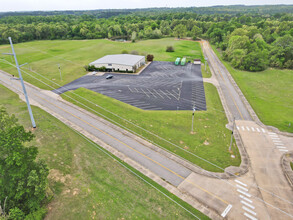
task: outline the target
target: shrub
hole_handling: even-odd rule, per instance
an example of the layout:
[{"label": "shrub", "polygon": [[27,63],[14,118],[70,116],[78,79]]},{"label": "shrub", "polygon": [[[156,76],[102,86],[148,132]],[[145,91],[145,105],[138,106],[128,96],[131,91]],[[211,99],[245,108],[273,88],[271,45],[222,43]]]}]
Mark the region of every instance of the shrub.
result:
[{"label": "shrub", "polygon": [[128,51],[126,50],[122,50],[121,54],[128,54]]},{"label": "shrub", "polygon": [[147,57],[147,61],[151,62],[152,60],[153,62],[154,56],[152,54],[148,54]]},{"label": "shrub", "polygon": [[174,52],[175,51],[173,46],[167,46],[166,51],[167,52]]}]

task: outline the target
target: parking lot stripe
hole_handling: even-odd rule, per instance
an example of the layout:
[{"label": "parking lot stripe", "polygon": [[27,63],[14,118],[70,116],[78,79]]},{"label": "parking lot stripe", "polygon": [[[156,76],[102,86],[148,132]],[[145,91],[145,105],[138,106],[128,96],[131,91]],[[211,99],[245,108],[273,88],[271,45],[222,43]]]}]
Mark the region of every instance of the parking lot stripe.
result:
[{"label": "parking lot stripe", "polygon": [[288,150],[284,149],[279,149],[279,151],[286,152],[288,152]]},{"label": "parking lot stripe", "polygon": [[262,132],[265,133],[266,132],[265,129],[262,128]]},{"label": "parking lot stripe", "polygon": [[258,132],[260,132],[259,128],[256,128]]},{"label": "parking lot stripe", "polygon": [[164,95],[170,99],[171,99],[169,96],[160,89],[159,89]]},{"label": "parking lot stripe", "polygon": [[276,146],[277,148],[282,149],[286,149],[286,147],[282,146]]},{"label": "parking lot stripe", "polygon": [[154,90],[160,97],[164,99],[164,97],[160,94],[157,92],[158,91],[154,89]]},{"label": "parking lot stripe", "polygon": [[246,128],[249,132],[250,130],[248,126],[247,125]]},{"label": "parking lot stripe", "polygon": [[241,126],[242,130],[245,131],[245,130],[244,126]]},{"label": "parking lot stripe", "polygon": [[252,131],[255,131],[254,127],[251,127]]}]

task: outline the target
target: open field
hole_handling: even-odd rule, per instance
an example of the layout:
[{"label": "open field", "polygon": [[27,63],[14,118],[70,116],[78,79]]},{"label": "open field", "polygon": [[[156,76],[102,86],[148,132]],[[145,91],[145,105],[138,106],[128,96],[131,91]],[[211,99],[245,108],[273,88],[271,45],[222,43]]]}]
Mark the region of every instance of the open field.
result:
[{"label": "open field", "polygon": [[[225,126],[227,120],[215,87],[212,84],[204,83],[207,100],[207,111],[199,111],[195,112],[194,127],[195,134],[191,134],[191,121],[192,111],[145,111],[111,98],[83,88],[68,92],[62,95],[63,98],[99,115],[115,121],[119,125],[134,131],[145,138],[182,157],[208,170],[218,172],[223,172],[223,171],[191,154],[202,157],[223,168],[227,167],[231,165],[235,166],[239,166],[241,160],[238,150],[234,144],[232,151],[237,156],[233,160],[228,150],[230,142],[230,132]],[[164,140],[172,142],[178,146],[177,148]],[[72,97],[80,102],[79,103],[68,97]],[[155,136],[145,131],[145,130],[151,131]],[[87,98],[90,102],[80,98],[81,97]],[[118,117],[110,113],[111,111],[120,117]],[[133,123],[141,127],[141,129],[133,125]],[[160,139],[157,136],[164,138],[165,140]],[[122,117],[128,121],[120,119]]]},{"label": "open field", "polygon": [[[31,143],[38,147],[40,152],[39,157],[45,160],[50,169],[50,189],[54,194],[54,198],[48,206],[49,211],[46,219],[64,219],[64,215],[68,219],[138,219],[190,219],[194,217],[123,167],[117,162],[99,150],[99,146],[93,144],[87,141],[68,127],[53,117],[37,107],[33,107],[33,111],[38,127],[34,132],[37,138]],[[6,107],[9,114],[15,114],[19,121],[25,128],[29,129],[31,125],[27,111],[26,104],[19,99],[17,95],[0,85],[0,91],[1,97],[0,104]],[[207,219],[207,217],[202,214],[138,172],[131,168],[133,171],[171,197],[200,218]]]},{"label": "open field", "polygon": [[[128,52],[135,51],[142,55],[153,54],[154,56],[154,60],[161,61],[175,61],[176,57],[181,57],[185,56],[195,58],[199,58],[203,59],[200,43],[192,41],[176,40],[172,38],[164,38],[164,39],[140,41],[135,43],[125,42],[115,42],[107,40],[91,40],[69,41],[71,40],[62,41],[58,40],[54,41],[38,41],[16,44],[15,48],[18,58],[20,64],[26,63],[30,64],[22,68],[29,68],[44,75],[50,79],[61,85],[66,84],[84,75],[85,73],[83,66],[107,54],[120,54],[123,50],[127,50]],[[43,89],[52,89],[29,77],[24,72],[23,76],[25,80]],[[5,64],[0,59],[0,68],[12,74],[18,75],[17,74],[15,67]],[[11,52],[10,46],[6,45],[2,45],[0,48],[0,53]],[[167,46],[174,46],[176,52],[170,52],[168,53],[165,51]],[[60,64],[62,73],[62,81],[61,81],[58,68],[58,64]],[[10,57],[0,55],[0,58],[4,58],[10,62],[12,61]],[[48,82],[49,85],[55,86],[52,82]]]},{"label": "open field", "polygon": [[[260,72],[250,72],[237,70],[233,68],[230,64],[222,59],[220,52],[216,50],[215,46],[212,46],[213,49],[223,63],[229,71],[235,80],[245,96],[253,108],[260,119],[264,124],[273,126],[278,128],[282,131],[293,132],[293,70],[288,70],[272,69],[270,68],[264,71]],[[288,125],[291,123],[291,126]]]}]

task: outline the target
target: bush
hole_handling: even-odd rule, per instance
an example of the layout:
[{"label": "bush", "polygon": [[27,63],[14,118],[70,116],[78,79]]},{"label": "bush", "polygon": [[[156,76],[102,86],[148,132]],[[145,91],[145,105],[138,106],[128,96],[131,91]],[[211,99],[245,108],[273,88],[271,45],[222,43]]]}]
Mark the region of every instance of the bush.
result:
[{"label": "bush", "polygon": [[128,54],[128,51],[126,50],[122,50],[121,54]]},{"label": "bush", "polygon": [[173,46],[167,46],[166,51],[167,52],[174,52],[175,51]]},{"label": "bush", "polygon": [[155,57],[151,54],[148,54],[147,57],[147,61],[152,62],[154,58]]},{"label": "bush", "polygon": [[105,66],[99,67],[101,68],[96,67],[93,65],[85,65],[84,67],[86,71],[91,72],[95,71],[99,71],[103,72],[106,71],[106,67]]}]

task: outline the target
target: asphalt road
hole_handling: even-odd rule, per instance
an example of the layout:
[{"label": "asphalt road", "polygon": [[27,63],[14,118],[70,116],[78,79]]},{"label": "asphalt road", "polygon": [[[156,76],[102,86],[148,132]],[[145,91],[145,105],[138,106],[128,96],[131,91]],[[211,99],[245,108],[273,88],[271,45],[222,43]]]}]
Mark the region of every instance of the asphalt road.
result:
[{"label": "asphalt road", "polygon": [[[74,90],[78,88],[83,87],[102,94],[113,98],[139,108],[146,110],[191,110],[195,107],[198,110],[206,110],[206,104],[204,88],[202,78],[200,65],[195,65],[190,63],[184,66],[176,66],[171,62],[164,62],[154,61],[142,71],[139,75],[106,73],[103,76],[89,75],[84,76],[53,91],[56,93],[61,94],[69,90]],[[113,79],[105,79],[109,75],[114,75]]]},{"label": "asphalt road", "polygon": [[226,68],[215,54],[209,44],[205,41],[203,41],[203,51],[205,55],[208,59],[208,62],[210,67],[213,71],[218,81],[222,91],[229,110],[232,115],[235,119],[236,120],[252,120],[252,119],[244,103],[243,103],[241,98],[237,92],[235,88],[231,82],[228,77],[228,71]]}]

